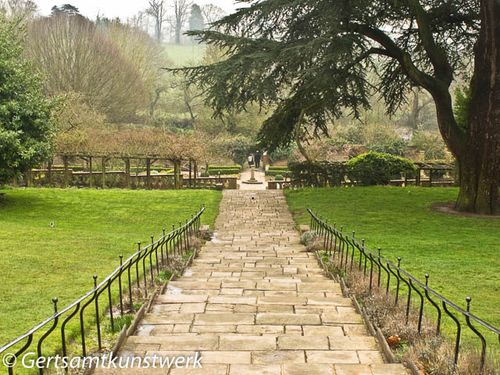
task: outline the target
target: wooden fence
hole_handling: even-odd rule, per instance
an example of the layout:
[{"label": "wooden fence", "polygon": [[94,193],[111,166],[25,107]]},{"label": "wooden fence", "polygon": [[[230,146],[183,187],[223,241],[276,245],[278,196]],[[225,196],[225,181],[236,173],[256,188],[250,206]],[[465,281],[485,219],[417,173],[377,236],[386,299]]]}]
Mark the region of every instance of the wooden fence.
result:
[{"label": "wooden fence", "polygon": [[[27,173],[19,184],[29,187],[68,187],[91,188],[95,187],[106,188],[151,189],[213,188],[228,189],[237,189],[237,177],[199,177],[197,162],[192,160],[171,160],[149,157],[124,157],[64,155],[57,158],[62,161],[63,166],[54,166],[53,160],[48,161],[44,168],[33,169]],[[75,164],[83,162],[81,166],[70,165],[70,160]],[[99,169],[94,168],[96,159],[99,163]],[[112,170],[108,170],[109,163],[113,164]],[[117,168],[117,164],[122,164],[123,168]],[[174,173],[163,173],[166,169]],[[131,166],[134,161],[137,167]]]}]

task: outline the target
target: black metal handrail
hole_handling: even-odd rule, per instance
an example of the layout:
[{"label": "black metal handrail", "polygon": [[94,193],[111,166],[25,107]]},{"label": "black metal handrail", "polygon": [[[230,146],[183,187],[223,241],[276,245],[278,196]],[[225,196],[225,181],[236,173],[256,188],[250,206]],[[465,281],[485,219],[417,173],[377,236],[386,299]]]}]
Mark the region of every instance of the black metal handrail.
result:
[{"label": "black metal handrail", "polygon": [[[30,348],[35,334],[40,334],[44,327],[49,327],[37,341],[37,357],[42,357],[42,346],[46,338],[51,335],[58,326],[60,321],[61,351],[62,357],[67,357],[69,340],[66,328],[68,323],[78,314],[80,326],[79,338],[82,357],[86,357],[88,352],[87,345],[90,329],[86,329],[87,317],[84,312],[92,303],[95,310],[94,322],[97,335],[98,350],[102,350],[102,331],[101,324],[105,317],[99,308],[99,299],[104,293],[106,301],[106,312],[113,332],[115,323],[112,287],[114,286],[118,288],[119,313],[122,318],[125,314],[125,303],[128,303],[130,311],[134,311],[134,291],[139,290],[147,297],[148,286],[155,286],[155,276],[159,275],[163,266],[170,263],[171,257],[181,256],[189,250],[191,245],[191,238],[199,231],[201,223],[200,219],[206,208],[202,207],[193,217],[184,223],[179,223],[177,229],[174,224],[171,231],[167,233],[164,228],[161,237],[155,241],[151,235],[151,243],[143,247],[139,241],[137,251],[124,261],[122,255],[119,256],[120,264],[114,271],[98,284],[97,275],[93,275],[94,288],[58,312],[57,298],[53,298],[54,314],[19,337],[0,348],[0,356],[4,355],[20,345],[25,344],[13,353],[9,353],[9,357],[4,364],[8,367],[9,375],[13,375],[17,359]],[[43,375],[43,369],[39,369],[39,373]],[[126,298],[126,289],[128,289],[128,298]]]},{"label": "black metal handrail", "polygon": [[[408,325],[413,292],[418,295],[418,332],[421,333],[424,314],[424,307],[426,300],[436,311],[437,316],[436,323],[436,334],[440,335],[441,329],[443,312],[452,319],[456,326],[454,353],[454,366],[458,364],[462,331],[462,325],[454,314],[464,317],[468,328],[481,340],[481,358],[479,371],[480,375],[484,374],[486,359],[487,342],[483,334],[477,330],[476,325],[481,327],[497,336],[500,344],[500,330],[471,313],[471,297],[466,297],[467,309],[463,309],[438,292],[429,287],[429,274],[425,274],[425,283],[419,280],[401,267],[401,260],[399,256],[397,264],[382,256],[380,247],[376,255],[365,247],[365,241],[361,239],[361,244],[355,237],[355,232],[350,236],[344,233],[342,226],[339,230],[336,225],[331,226],[328,222],[318,217],[311,209],[306,209],[311,217],[310,228],[323,239],[323,246],[330,256],[339,257],[339,268],[346,272],[356,267],[363,273],[363,277],[369,277],[369,287],[370,293],[374,285],[374,272],[376,272],[377,280],[377,287],[381,288],[382,272],[386,275],[385,293],[389,296],[391,285],[391,278],[395,280],[394,304],[398,305],[401,287],[401,283],[405,284],[408,291],[406,303],[406,323]],[[438,303],[432,299],[437,298]]]}]

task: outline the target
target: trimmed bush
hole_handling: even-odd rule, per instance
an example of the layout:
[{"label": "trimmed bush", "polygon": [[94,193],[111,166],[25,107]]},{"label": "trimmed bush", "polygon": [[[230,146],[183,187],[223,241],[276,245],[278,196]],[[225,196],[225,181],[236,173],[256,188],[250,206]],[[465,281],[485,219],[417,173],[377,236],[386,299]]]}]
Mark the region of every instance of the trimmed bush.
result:
[{"label": "trimmed bush", "polygon": [[237,169],[241,170],[241,165],[237,164],[233,165],[211,165],[209,166],[209,170],[214,169],[218,170],[229,169]]},{"label": "trimmed bush", "polygon": [[340,186],[346,173],[345,167],[343,163],[337,162],[317,161],[319,162],[312,162],[290,163],[289,168],[291,172],[292,178],[295,183],[304,186],[324,187],[325,186]]},{"label": "trimmed bush", "polygon": [[268,171],[273,171],[288,170],[288,166],[269,166]]},{"label": "trimmed bush", "polygon": [[275,181],[282,181],[284,180],[284,176],[279,174],[274,177]]},{"label": "trimmed bush", "polygon": [[347,172],[350,179],[366,186],[371,185],[387,185],[392,178],[399,178],[402,173],[412,173],[416,171],[415,165],[411,160],[389,154],[373,152],[368,152],[352,159],[347,162]]},{"label": "trimmed bush", "polygon": [[211,175],[216,176],[220,173],[222,175],[236,175],[240,173],[242,171],[239,169],[232,169],[226,168],[228,169],[209,169],[208,173]]},{"label": "trimmed bush", "polygon": [[225,166],[219,165],[210,165],[208,168],[208,173],[213,176],[217,176],[220,172],[220,175],[236,175],[240,173],[241,171],[241,165],[236,164],[234,165]]},{"label": "trimmed bush", "polygon": [[286,166],[269,166],[265,173],[266,176],[273,176],[275,177],[279,175],[286,177],[290,177],[291,175],[291,173],[288,167]]},{"label": "trimmed bush", "polygon": [[275,171],[268,171],[264,174],[267,176],[274,176],[281,175],[286,177],[290,177],[291,175],[291,171],[289,170],[277,170]]}]

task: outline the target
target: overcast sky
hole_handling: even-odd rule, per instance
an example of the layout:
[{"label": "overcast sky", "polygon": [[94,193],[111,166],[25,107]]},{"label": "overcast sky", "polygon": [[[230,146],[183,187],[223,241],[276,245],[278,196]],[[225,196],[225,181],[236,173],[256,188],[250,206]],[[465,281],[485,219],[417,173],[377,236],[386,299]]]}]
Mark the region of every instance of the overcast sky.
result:
[{"label": "overcast sky", "polygon": [[[62,0],[34,0],[43,15],[49,15],[51,8],[55,5],[61,5],[67,3],[71,4],[79,8],[81,14],[92,19],[96,17],[97,14],[112,18],[119,17],[124,20],[135,15],[136,14],[147,7],[148,0]],[[211,3],[217,5],[222,8],[228,13],[232,12],[238,7],[233,0],[195,0],[194,2],[200,5]]]}]

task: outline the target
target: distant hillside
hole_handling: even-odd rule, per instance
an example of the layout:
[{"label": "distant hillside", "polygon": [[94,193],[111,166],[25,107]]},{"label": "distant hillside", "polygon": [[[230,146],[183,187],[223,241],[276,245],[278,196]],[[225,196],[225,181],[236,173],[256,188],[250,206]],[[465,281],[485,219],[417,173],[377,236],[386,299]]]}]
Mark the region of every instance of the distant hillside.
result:
[{"label": "distant hillside", "polygon": [[184,45],[166,44],[165,48],[168,58],[177,66],[183,66],[195,64],[200,62],[203,56],[205,49],[205,45]]}]

